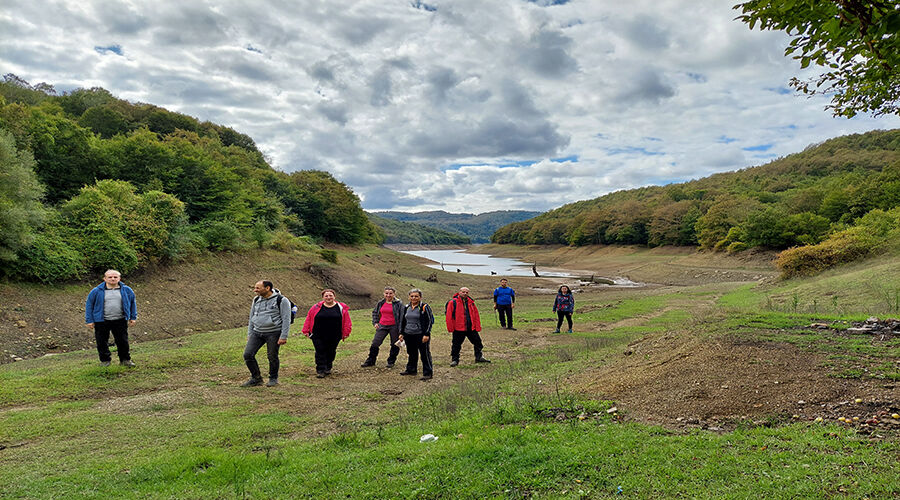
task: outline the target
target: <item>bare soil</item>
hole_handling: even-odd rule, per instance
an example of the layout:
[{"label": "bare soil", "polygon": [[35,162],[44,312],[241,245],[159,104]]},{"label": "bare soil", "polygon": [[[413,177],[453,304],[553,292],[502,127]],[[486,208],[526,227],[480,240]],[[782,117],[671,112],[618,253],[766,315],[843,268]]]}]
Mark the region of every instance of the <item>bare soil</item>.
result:
[{"label": "bare soil", "polygon": [[[626,418],[678,429],[701,428],[724,431],[749,420],[762,424],[843,416],[864,420],[881,413],[880,423],[866,430],[876,435],[900,425],[884,415],[900,411],[900,393],[896,383],[869,379],[833,378],[822,357],[789,344],[747,340],[736,336],[709,338],[696,332],[649,333],[589,369],[567,379],[566,386],[594,398],[613,400]],[[196,332],[244,326],[253,283],[263,276],[284,285],[284,294],[312,303],[324,286],[336,288],[340,299],[355,308],[369,308],[385,283],[403,286],[419,285],[433,271],[412,258],[363,252],[335,267],[279,254],[227,255],[210,261],[158,269],[133,278],[139,285],[140,321],[131,332],[136,341],[172,338]],[[474,365],[470,345],[464,344],[462,366],[449,368],[449,337],[443,332],[434,335],[435,378],[429,381],[399,376],[407,357],[402,352],[394,369],[385,369],[386,344],[376,368],[360,368],[368,343],[341,344],[333,377],[316,379],[311,366],[302,366],[290,355],[290,347],[307,339],[293,336],[283,354],[282,385],[276,388],[239,388],[247,374],[220,367],[197,368],[194,380],[188,375],[145,394],[116,394],[103,404],[112,412],[170,412],[190,401],[251,401],[262,410],[276,408],[310,419],[305,434],[325,434],[350,426],[356,416],[366,421],[397,400],[438,391],[497,365]],[[65,350],[92,349],[92,336],[83,325],[83,301],[93,282],[57,287],[10,285],[0,286],[0,343],[6,363],[17,357],[32,357]],[[649,283],[661,275],[670,286],[727,281],[755,281],[773,278],[765,256],[755,261],[731,261],[680,251],[659,252],[659,258],[634,258],[623,253],[586,256],[577,267],[609,276],[624,275]],[[518,331],[499,330],[492,322],[488,296],[475,294],[482,309],[486,355],[496,363],[521,359],[525,349],[555,345],[584,345],[584,340],[552,333],[553,323],[537,321],[517,323]],[[469,277],[440,272],[440,282],[425,291],[438,303],[461,283],[490,291],[496,277]],[[532,287],[556,290],[550,280],[516,278],[516,289],[527,295]],[[577,325],[594,330],[641,326],[651,316],[630,318],[614,324]],[[544,256],[545,261],[559,267],[574,260]],[[364,326],[354,330],[355,338],[372,335]],[[582,293],[603,294],[610,291],[598,286]],[[714,297],[693,312],[700,318]],[[641,295],[646,289],[634,289],[615,292]],[[196,379],[208,382],[198,389]]]}]

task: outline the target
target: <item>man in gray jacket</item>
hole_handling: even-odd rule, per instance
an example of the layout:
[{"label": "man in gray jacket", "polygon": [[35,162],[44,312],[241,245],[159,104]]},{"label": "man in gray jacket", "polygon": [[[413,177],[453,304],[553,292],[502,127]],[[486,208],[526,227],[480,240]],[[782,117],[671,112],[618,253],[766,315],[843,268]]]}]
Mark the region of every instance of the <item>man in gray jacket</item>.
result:
[{"label": "man in gray jacket", "polygon": [[262,379],[259,366],[256,360],[256,353],[266,344],[269,364],[269,379],[266,385],[271,387],[278,385],[279,358],[278,354],[280,346],[286,344],[289,332],[291,313],[291,303],[273,285],[271,281],[262,280],[255,284],[254,291],[257,295],[252,302],[248,326],[248,339],[244,354],[244,359],[252,377],[242,385],[246,387],[262,385]]}]

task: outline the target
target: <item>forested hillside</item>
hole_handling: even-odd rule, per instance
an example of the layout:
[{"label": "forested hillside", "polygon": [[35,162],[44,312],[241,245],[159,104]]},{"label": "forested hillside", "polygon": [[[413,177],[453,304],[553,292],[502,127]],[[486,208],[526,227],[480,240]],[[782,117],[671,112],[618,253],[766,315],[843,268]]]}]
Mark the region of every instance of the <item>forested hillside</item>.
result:
[{"label": "forested hillside", "polygon": [[458,233],[454,233],[412,222],[402,221],[385,218],[371,213],[367,213],[369,220],[384,232],[384,242],[390,244],[450,245],[462,245],[471,243],[471,239]]},{"label": "forested hillside", "polygon": [[355,194],[346,186],[323,171],[278,172],[271,167],[249,136],[228,128],[148,104],[125,102],[99,87],[58,94],[48,84],[31,85],[13,75],[6,75],[0,85],[0,273],[7,278],[48,281],[71,279],[113,266],[126,273],[156,262],[189,258],[202,252],[273,246],[283,248],[309,246],[324,241],[348,244],[381,241],[381,232],[369,222]]},{"label": "forested hillside", "polygon": [[391,211],[373,212],[378,216],[389,219],[407,222],[411,222],[467,236],[475,243],[485,243],[490,241],[491,235],[499,228],[511,223],[525,220],[537,216],[540,212],[513,210],[485,212],[481,214],[459,213],[449,213],[444,211],[404,212]]},{"label": "forested hillside", "polygon": [[529,220],[508,225],[498,230],[491,239],[494,243],[587,245],[593,244],[696,245],[700,248],[736,252],[755,247],[782,249],[797,247],[781,254],[779,265],[786,275],[807,274],[881,250],[895,240],[900,230],[900,148],[900,129],[839,137],[764,165],[683,183],[621,191],[590,200],[569,204]]}]

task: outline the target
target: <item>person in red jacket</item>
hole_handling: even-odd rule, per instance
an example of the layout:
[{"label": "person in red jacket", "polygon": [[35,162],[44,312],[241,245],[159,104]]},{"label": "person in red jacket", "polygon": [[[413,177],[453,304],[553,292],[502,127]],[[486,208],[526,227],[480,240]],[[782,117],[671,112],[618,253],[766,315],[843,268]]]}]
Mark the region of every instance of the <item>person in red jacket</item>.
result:
[{"label": "person in red jacket", "polygon": [[469,296],[469,291],[468,287],[462,287],[446,305],[446,325],[448,332],[452,334],[451,361],[450,366],[455,368],[459,363],[459,357],[463,341],[467,338],[473,344],[476,363],[487,363],[491,362],[482,356],[483,343],[480,336],[481,324],[478,310],[473,300]]},{"label": "person in red jacket", "polygon": [[347,305],[336,301],[334,289],[325,289],[322,293],[323,300],[313,306],[309,310],[303,325],[302,333],[312,340],[315,350],[315,357],[317,378],[322,378],[331,374],[337,346],[340,341],[346,339],[351,333],[352,325]]}]

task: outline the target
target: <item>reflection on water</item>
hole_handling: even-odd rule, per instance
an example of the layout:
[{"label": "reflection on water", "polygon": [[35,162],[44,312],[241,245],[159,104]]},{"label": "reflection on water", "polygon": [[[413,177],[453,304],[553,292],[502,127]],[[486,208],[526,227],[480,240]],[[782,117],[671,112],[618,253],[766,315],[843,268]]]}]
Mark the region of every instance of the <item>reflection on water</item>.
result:
[{"label": "reflection on water", "polygon": [[[425,258],[437,263],[427,265],[432,268],[453,272],[458,270],[462,273],[477,275],[488,275],[495,274],[499,276],[533,276],[532,269],[532,264],[514,259],[495,257],[489,255],[465,253],[464,250],[456,249],[452,250],[403,250],[403,252]],[[557,270],[538,268],[539,274],[543,277],[574,277],[573,274]]]}]

